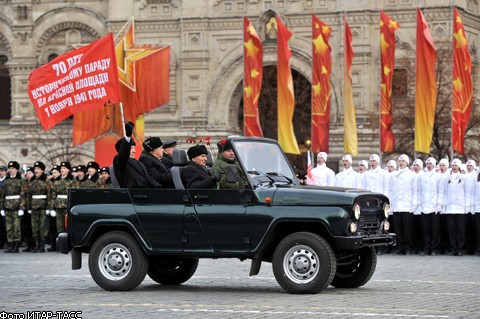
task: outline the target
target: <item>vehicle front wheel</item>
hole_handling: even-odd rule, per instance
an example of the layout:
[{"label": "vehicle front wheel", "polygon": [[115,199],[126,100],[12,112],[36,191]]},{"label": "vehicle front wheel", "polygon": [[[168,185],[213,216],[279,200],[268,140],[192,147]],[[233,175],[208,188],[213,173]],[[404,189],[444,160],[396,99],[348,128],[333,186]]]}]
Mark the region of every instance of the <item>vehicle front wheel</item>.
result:
[{"label": "vehicle front wheel", "polygon": [[328,287],[332,280],[336,270],[336,260],[332,249],[328,242],[316,234],[305,232],[299,232],[291,234],[283,239],[277,246],[273,255],[272,266],[275,277],[277,281],[287,292],[295,294],[315,294],[320,292]]},{"label": "vehicle front wheel", "polygon": [[134,237],[130,234],[120,231],[113,231],[105,234],[98,238],[93,245],[90,251],[89,260],[89,267],[92,277],[97,284],[102,288],[109,291],[127,291],[136,287],[142,282],[146,275],[148,268],[148,258]]},{"label": "vehicle front wheel", "polygon": [[154,257],[151,257],[149,267],[148,274],[152,280],[158,283],[166,285],[177,285],[185,282],[193,276],[198,266],[198,258],[187,258],[169,257],[158,256]]},{"label": "vehicle front wheel", "polygon": [[377,261],[377,255],[374,247],[365,247],[355,251],[351,254],[344,257],[340,257],[337,262],[338,264],[336,273],[331,285],[338,288],[356,288],[365,285],[371,278],[375,272]]}]

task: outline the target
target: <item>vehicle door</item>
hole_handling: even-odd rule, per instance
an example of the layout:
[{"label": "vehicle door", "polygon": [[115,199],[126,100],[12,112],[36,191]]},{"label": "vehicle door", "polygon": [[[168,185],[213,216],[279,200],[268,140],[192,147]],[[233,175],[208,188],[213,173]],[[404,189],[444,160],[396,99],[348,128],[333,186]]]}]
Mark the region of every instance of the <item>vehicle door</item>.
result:
[{"label": "vehicle door", "polygon": [[141,224],[151,244],[154,251],[163,252],[177,252],[182,251],[183,247],[182,241],[183,235],[183,216],[185,207],[185,203],[189,203],[188,195],[185,190],[167,189],[160,189],[129,189],[135,209]]},{"label": "vehicle door", "polygon": [[[203,230],[215,253],[224,253],[226,254],[246,251],[245,237],[245,227],[246,205],[245,198],[249,190],[228,190],[206,189],[190,189],[188,190],[195,209],[184,217],[197,224],[197,227]],[[190,248],[186,245],[185,252]]]}]

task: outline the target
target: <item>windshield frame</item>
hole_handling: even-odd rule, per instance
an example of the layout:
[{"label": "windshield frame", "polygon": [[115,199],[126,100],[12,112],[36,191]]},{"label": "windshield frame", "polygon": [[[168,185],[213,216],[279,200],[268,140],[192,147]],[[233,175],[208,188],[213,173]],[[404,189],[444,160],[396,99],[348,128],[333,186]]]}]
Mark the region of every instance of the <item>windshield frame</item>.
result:
[{"label": "windshield frame", "polygon": [[[238,161],[251,185],[256,187],[260,184],[268,183],[269,185],[278,184],[298,184],[298,180],[295,173],[290,164],[285,154],[277,142],[272,139],[257,137],[232,137],[230,139]],[[269,152],[275,157],[277,166],[272,165],[272,167],[264,166],[272,163],[272,156],[262,158],[261,151]],[[254,163],[248,163],[246,156],[250,156],[251,152],[253,154],[252,158]],[[260,174],[250,174],[251,171],[255,171]],[[245,146],[247,146],[252,149],[247,151]],[[263,177],[263,180],[259,180],[258,177]],[[266,173],[281,173],[279,174],[268,174]]]}]

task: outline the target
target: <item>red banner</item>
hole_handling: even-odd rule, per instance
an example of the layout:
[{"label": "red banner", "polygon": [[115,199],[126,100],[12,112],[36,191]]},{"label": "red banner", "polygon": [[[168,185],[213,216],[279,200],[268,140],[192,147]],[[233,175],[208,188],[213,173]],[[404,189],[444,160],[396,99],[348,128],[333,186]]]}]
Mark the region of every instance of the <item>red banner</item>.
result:
[{"label": "red banner", "polygon": [[454,7],[453,56],[453,77],[452,82],[453,86],[452,93],[452,100],[453,104],[452,115],[452,146],[453,150],[464,155],[464,142],[466,129],[470,116],[473,101],[472,71],[472,62],[466,37],[463,24],[456,7]]},{"label": "red banner", "polygon": [[381,59],[381,113],[380,140],[381,152],[393,152],[395,144],[395,139],[392,127],[392,84],[394,68],[395,52],[396,45],[395,32],[399,27],[399,24],[382,11],[380,11],[380,37]]},{"label": "red banner", "polygon": [[312,89],[312,150],[314,153],[322,151],[329,152],[329,136],[330,114],[330,99],[331,95],[330,78],[332,65],[331,48],[328,43],[332,29],[314,15],[312,15],[312,51],[313,61],[312,76],[313,80]]},{"label": "red banner", "polygon": [[259,118],[258,105],[262,83],[263,73],[263,46],[261,40],[256,31],[248,19],[244,16],[244,94],[244,136],[263,136]]},{"label": "red banner", "polygon": [[46,131],[73,114],[103,106],[110,101],[116,103],[121,101],[113,37],[112,33],[86,46],[61,55],[49,63],[35,70],[30,74],[28,86],[28,94],[34,106],[40,121]]}]

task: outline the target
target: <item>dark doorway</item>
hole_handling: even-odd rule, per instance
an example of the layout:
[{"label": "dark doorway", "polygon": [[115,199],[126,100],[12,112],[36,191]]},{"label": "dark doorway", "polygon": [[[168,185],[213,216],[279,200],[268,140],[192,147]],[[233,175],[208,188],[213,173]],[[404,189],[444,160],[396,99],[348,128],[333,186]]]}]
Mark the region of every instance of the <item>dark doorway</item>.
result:
[{"label": "dark doorway", "polygon": [[11,117],[11,82],[9,72],[7,66],[5,65],[9,59],[4,55],[0,55],[0,120],[9,120]]}]

